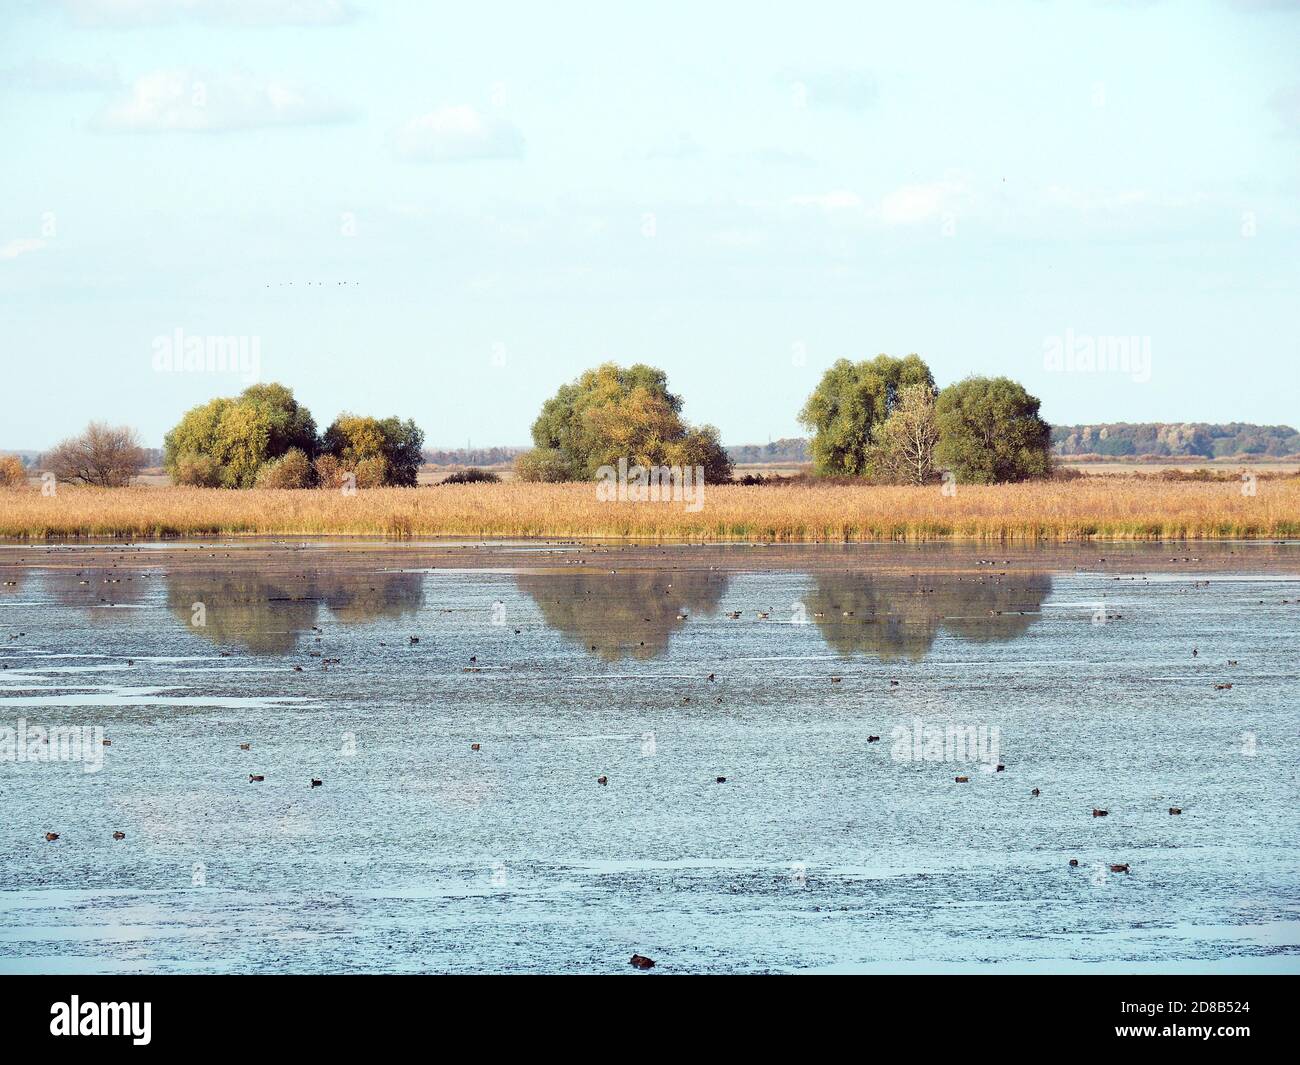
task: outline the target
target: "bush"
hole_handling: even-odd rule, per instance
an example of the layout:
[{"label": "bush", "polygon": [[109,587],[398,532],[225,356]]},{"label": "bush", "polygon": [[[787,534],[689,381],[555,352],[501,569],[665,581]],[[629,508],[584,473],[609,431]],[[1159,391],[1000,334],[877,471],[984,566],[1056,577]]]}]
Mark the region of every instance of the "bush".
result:
[{"label": "bush", "polygon": [[125,426],[112,426],[92,421],[82,434],[62,441],[42,457],[43,464],[62,482],[78,483],[106,487],[127,486],[145,465],[145,455],[135,430]]},{"label": "bush", "polygon": [[256,484],[257,488],[286,489],[302,489],[310,486],[313,472],[310,460],[302,449],[292,447],[279,458],[265,464],[259,472]]},{"label": "bush", "polygon": [[176,456],[171,463],[171,474],[174,484],[181,485],[212,488],[222,486],[221,475],[222,471],[220,462],[211,456],[192,452],[185,452]]},{"label": "bush", "polygon": [[388,461],[382,454],[363,459],[357,463],[354,471],[356,488],[374,488],[397,482],[390,482]]},{"label": "bush", "polygon": [[346,472],[337,457],[331,454],[324,454],[317,457],[314,462],[315,479],[318,486],[325,489],[338,489],[343,486]]},{"label": "bush", "polygon": [[462,471],[445,478],[441,483],[447,484],[500,483],[501,479],[497,474],[474,467]]},{"label": "bush", "polygon": [[570,479],[569,465],[563,454],[557,449],[539,447],[517,456],[514,463],[514,470],[519,480],[530,482],[562,482]]},{"label": "bush", "polygon": [[27,472],[20,458],[15,455],[2,455],[0,459],[0,487],[21,487],[27,483]]}]

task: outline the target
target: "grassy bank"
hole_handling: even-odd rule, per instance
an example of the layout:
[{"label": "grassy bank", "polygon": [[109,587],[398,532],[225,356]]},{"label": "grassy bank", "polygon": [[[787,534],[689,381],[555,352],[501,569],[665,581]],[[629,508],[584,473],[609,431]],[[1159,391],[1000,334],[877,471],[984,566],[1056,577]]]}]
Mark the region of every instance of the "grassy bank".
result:
[{"label": "grassy bank", "polygon": [[1121,478],[1092,478],[1073,481],[991,486],[959,486],[952,497],[936,488],[829,486],[707,487],[702,511],[690,514],[681,503],[614,503],[597,501],[594,485],[501,484],[365,490],[348,497],[334,491],[218,490],[173,487],[98,489],[61,486],[50,498],[31,488],[0,489],[0,537],[38,540],[61,537],[155,538],[184,535],[305,535],[613,537],[624,536],[713,540],[765,539],[789,541],[839,540],[1261,538],[1300,537],[1300,478],[1259,480],[1255,496],[1243,495],[1240,484],[1135,482]]}]

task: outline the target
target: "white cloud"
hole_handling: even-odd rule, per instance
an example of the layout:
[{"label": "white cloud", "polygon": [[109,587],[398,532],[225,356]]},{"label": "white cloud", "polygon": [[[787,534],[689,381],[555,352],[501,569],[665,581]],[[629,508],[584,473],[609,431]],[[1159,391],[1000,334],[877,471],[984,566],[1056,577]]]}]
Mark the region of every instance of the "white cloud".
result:
[{"label": "white cloud", "polygon": [[159,70],[136,78],[126,97],[108,106],[98,118],[98,128],[115,132],[220,132],[261,127],[320,123],[340,120],[348,116],[341,108],[296,85],[281,80],[256,78],[245,74],[210,75],[190,70]]},{"label": "white cloud", "polygon": [[788,203],[797,207],[813,207],[848,218],[893,225],[907,225],[932,221],[955,211],[958,202],[964,199],[966,191],[964,183],[954,179],[928,183],[905,185],[887,194],[876,204],[870,204],[858,194],[847,190],[835,190],[819,194],[804,194],[791,197]]},{"label": "white cloud", "polygon": [[152,26],[187,22],[216,25],[259,26],[308,26],[335,25],[351,20],[354,11],[346,0],[61,0],[61,6],[77,21],[85,25],[128,27]]},{"label": "white cloud", "polygon": [[881,221],[888,225],[906,225],[930,221],[953,211],[959,198],[963,196],[965,190],[962,182],[954,180],[944,180],[939,182],[905,185],[887,195],[882,199],[879,212]]},{"label": "white cloud", "polygon": [[0,245],[0,260],[10,260],[15,259],[22,255],[46,247],[46,241],[36,238],[16,238],[3,245]]},{"label": "white cloud", "polygon": [[875,103],[879,95],[878,83],[872,72],[855,69],[832,69],[815,71],[788,71],[779,78],[789,87],[795,106],[821,106],[856,113],[864,112]]},{"label": "white cloud", "polygon": [[483,115],[471,105],[443,106],[412,119],[397,133],[396,148],[398,155],[412,161],[432,161],[436,162],[494,158],[513,158],[523,154],[523,138],[516,126],[505,120]]}]

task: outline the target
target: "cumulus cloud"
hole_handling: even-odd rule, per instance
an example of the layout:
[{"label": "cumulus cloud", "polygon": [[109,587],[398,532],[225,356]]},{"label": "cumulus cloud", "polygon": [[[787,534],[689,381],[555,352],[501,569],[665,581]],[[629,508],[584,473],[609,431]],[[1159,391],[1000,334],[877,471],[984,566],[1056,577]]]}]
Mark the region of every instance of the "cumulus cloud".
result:
[{"label": "cumulus cloud", "polygon": [[186,70],[157,70],[136,79],[125,97],[109,104],[97,119],[98,128],[113,132],[221,132],[262,127],[325,123],[342,120],[348,116],[341,107],[289,82],[240,74],[210,74]]},{"label": "cumulus cloud", "polygon": [[354,15],[352,6],[344,0],[60,0],[60,6],[80,23],[93,26],[138,27],[185,23],[246,26],[311,26],[334,25],[349,21]]},{"label": "cumulus cloud", "polygon": [[508,121],[483,114],[472,106],[456,105],[443,107],[411,119],[398,133],[396,141],[397,155],[410,161],[435,162],[498,158],[514,158],[523,155],[523,139],[518,129]]},{"label": "cumulus cloud", "polygon": [[789,88],[797,106],[812,106],[834,108],[851,112],[862,112],[875,104],[879,95],[879,88],[875,76],[869,71],[853,69],[832,69],[816,71],[787,71],[778,78]]},{"label": "cumulus cloud", "polygon": [[35,238],[15,238],[0,246],[0,260],[13,260],[24,254],[38,250],[46,246],[46,241]]},{"label": "cumulus cloud", "polygon": [[930,221],[954,210],[965,190],[962,182],[953,179],[935,182],[905,185],[883,197],[879,211],[881,221],[888,225],[904,225]]}]

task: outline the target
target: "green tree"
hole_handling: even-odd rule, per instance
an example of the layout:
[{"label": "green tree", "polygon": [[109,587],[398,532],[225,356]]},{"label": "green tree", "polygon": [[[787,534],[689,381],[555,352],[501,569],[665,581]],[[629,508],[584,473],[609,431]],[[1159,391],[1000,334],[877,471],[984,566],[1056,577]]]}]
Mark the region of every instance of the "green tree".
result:
[{"label": "green tree", "polygon": [[810,447],[816,474],[866,476],[877,472],[872,469],[874,432],[893,412],[903,389],[918,384],[933,388],[934,380],[927,365],[915,353],[900,359],[881,354],[874,359],[855,362],[841,358],[828,369],[799,414],[800,421],[814,433]]},{"label": "green tree", "polygon": [[423,433],[411,419],[403,421],[396,417],[382,419],[343,413],[329,427],[322,438],[321,449],[323,455],[332,457],[337,462],[325,464],[332,470],[336,468],[355,473],[358,488],[382,485],[415,486],[422,459]]},{"label": "green tree", "polygon": [[989,483],[1024,480],[1047,475],[1050,471],[1050,426],[1039,416],[1040,402],[1016,382],[1004,377],[990,378],[973,376],[943,389],[936,403],[936,416],[940,437],[935,459],[939,466],[952,470],[958,481],[966,483]]},{"label": "green tree", "polygon": [[176,483],[214,487],[253,488],[263,468],[294,448],[311,457],[317,450],[315,422],[309,411],[294,399],[291,390],[280,384],[253,385],[235,398],[218,398],[189,410],[164,439],[164,465]]},{"label": "green tree", "polygon": [[730,478],[731,464],[713,426],[690,427],[681,417],[682,399],[668,390],[665,372],[641,363],[627,368],[608,363],[583,373],[576,381],[562,386],[544,405],[531,430],[536,450],[517,459],[516,470],[524,480],[591,480],[601,466],[615,466],[622,457],[632,466],[697,465],[704,467],[706,481],[716,483]]}]

